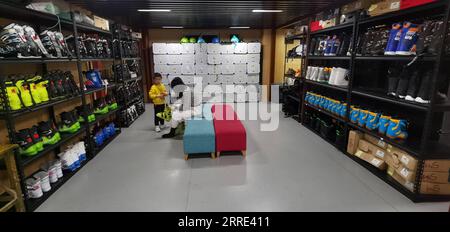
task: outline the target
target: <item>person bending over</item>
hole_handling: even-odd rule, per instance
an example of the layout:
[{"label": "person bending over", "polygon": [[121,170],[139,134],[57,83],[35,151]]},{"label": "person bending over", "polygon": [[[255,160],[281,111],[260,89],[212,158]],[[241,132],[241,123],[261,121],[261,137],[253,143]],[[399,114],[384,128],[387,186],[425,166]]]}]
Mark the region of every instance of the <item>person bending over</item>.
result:
[{"label": "person bending over", "polygon": [[194,94],[193,89],[185,85],[180,77],[176,77],[170,82],[171,90],[171,96],[175,99],[174,103],[170,106],[172,110],[172,118],[170,122],[171,129],[169,133],[162,136],[164,138],[173,138],[175,135],[175,131],[179,124],[190,118],[200,116],[202,112],[202,97],[201,93]]}]

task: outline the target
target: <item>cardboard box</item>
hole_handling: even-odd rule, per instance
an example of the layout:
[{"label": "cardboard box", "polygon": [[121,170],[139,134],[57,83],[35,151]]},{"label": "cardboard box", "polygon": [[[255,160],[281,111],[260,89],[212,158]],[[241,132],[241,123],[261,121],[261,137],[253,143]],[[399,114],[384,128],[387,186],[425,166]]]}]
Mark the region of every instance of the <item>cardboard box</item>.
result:
[{"label": "cardboard box", "polygon": [[388,147],[387,152],[392,155],[398,157],[399,161],[407,168],[411,170],[417,170],[418,160],[410,155],[406,152],[400,149],[396,148],[391,145],[388,145]]},{"label": "cardboard box", "polygon": [[371,16],[376,16],[392,12],[400,10],[400,4],[401,0],[383,0],[383,1],[376,3],[372,4],[369,8],[368,10],[368,14]]},{"label": "cardboard box", "polygon": [[403,179],[406,181],[412,182],[415,180],[416,174],[416,170],[411,170],[406,167],[402,164],[397,156],[393,155],[392,155],[388,153],[385,157],[385,161],[390,167],[394,168],[396,173]]},{"label": "cardboard box", "polygon": [[358,147],[359,142],[363,135],[361,132],[354,130],[353,130],[349,132],[349,139],[347,148],[347,152],[350,154],[354,155]]},{"label": "cardboard box", "polygon": [[402,185],[412,192],[414,191],[414,183],[412,182],[407,181],[402,178],[399,174],[395,172],[395,168],[390,166],[389,166],[387,171],[388,175],[389,175],[395,180]]},{"label": "cardboard box", "polygon": [[369,153],[364,152],[358,149],[355,154],[357,157],[367,162],[381,170],[385,170],[387,167],[386,163],[382,160],[377,158],[371,154]]},{"label": "cardboard box", "polygon": [[360,139],[358,148],[363,151],[369,153],[374,156],[380,159],[384,160],[387,153],[387,151],[365,140]]},{"label": "cardboard box", "polygon": [[430,3],[435,2],[437,1],[435,0],[401,0],[401,2],[400,6],[401,10],[406,9],[413,7]]},{"label": "cardboard box", "polygon": [[446,184],[450,183],[450,172],[423,172],[422,177],[422,182],[435,183],[441,183],[443,184],[448,183]]},{"label": "cardboard box", "polygon": [[104,30],[109,31],[109,21],[100,17],[94,15],[93,18],[94,16],[94,26],[95,26]]},{"label": "cardboard box", "polygon": [[432,183],[422,182],[421,184],[420,193],[423,194],[445,195],[450,195],[450,185],[449,183],[445,184]]},{"label": "cardboard box", "polygon": [[388,144],[381,139],[370,135],[368,134],[364,134],[364,139],[369,142],[383,149],[387,149],[388,145]]},{"label": "cardboard box", "polygon": [[363,9],[367,9],[370,6],[373,1],[374,0],[359,0],[345,5],[341,8],[341,12],[342,14],[346,14],[359,10]]},{"label": "cardboard box", "polygon": [[450,160],[426,160],[424,164],[424,172],[450,172]]}]

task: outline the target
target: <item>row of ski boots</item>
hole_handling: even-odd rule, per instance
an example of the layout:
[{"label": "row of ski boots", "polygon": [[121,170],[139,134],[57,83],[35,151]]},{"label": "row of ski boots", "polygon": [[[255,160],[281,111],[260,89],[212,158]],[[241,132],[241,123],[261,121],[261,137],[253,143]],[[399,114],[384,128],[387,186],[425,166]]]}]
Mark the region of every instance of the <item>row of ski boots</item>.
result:
[{"label": "row of ski boots", "polygon": [[345,118],[347,117],[347,103],[344,103],[340,101],[330,98],[311,92],[307,92],[305,97],[305,101],[314,106],[322,109],[332,113],[340,117]]},{"label": "row of ski boots", "polygon": [[43,150],[45,146],[53,145],[61,140],[61,136],[54,124],[51,120],[45,121],[40,122],[36,125],[30,128],[22,129],[16,132],[15,136],[19,146],[19,154],[26,156],[33,156]]},{"label": "row of ski boots", "polygon": [[140,56],[139,55],[139,46],[138,41],[130,40],[124,40],[118,41],[120,40],[116,39],[113,42],[113,46],[116,57],[116,58],[120,58],[120,52],[122,52],[122,57],[127,58],[131,58]]},{"label": "row of ski boots", "polygon": [[118,101],[119,105],[125,105],[129,102],[134,100],[135,99],[142,98],[143,94],[142,89],[139,83],[135,82],[128,82],[116,88],[117,103]]},{"label": "row of ski boots", "polygon": [[86,77],[85,85],[87,89],[94,89],[101,88],[108,85],[108,84],[107,80],[103,80],[102,77],[101,72],[97,70],[90,70],[84,73]]},{"label": "row of ski boots", "polygon": [[33,28],[27,25],[20,25],[15,23],[11,23],[3,28],[0,34],[0,57],[7,58],[40,58],[44,57],[49,58],[65,58],[73,56],[69,51],[63,35],[60,32],[47,30],[38,35]]},{"label": "row of ski boots", "polygon": [[350,47],[351,49],[351,34],[343,33],[339,35],[327,36],[321,36],[312,38],[311,43],[311,50],[309,53],[310,56],[350,56],[351,54]]},{"label": "row of ski boots", "polygon": [[94,133],[93,140],[97,148],[103,145],[106,141],[117,133],[116,130],[116,125],[113,123],[115,122],[112,122],[102,127],[97,127],[94,129]]},{"label": "row of ski boots", "polygon": [[72,172],[80,168],[82,163],[86,161],[87,159],[87,155],[86,151],[85,142],[83,141],[79,141],[81,142],[76,143],[71,146],[70,146],[63,152],[59,154],[58,155],[62,163],[62,169],[68,171],[68,172]]},{"label": "row of ski boots", "polygon": [[113,66],[114,75],[115,75],[117,81],[120,82],[125,81],[123,80],[128,80],[132,78],[131,74],[130,69],[127,63],[123,63],[125,64],[117,64]]},{"label": "row of ski boots", "polygon": [[95,108],[93,112],[95,114],[103,115],[106,114],[111,111],[118,109],[118,104],[114,96],[112,95],[107,95],[106,97],[102,98],[100,98],[94,101],[94,108]]},{"label": "row of ski boots", "polygon": [[145,105],[142,103],[144,102],[139,102],[139,103],[132,105],[126,109],[121,110],[119,116],[119,124],[123,126],[128,126],[132,124],[137,118],[145,112]]},{"label": "row of ski boots", "polygon": [[[112,58],[112,53],[110,40],[100,37],[97,35],[90,35],[82,34],[77,38],[79,46],[79,50],[81,58]],[[75,39],[74,35],[69,35],[71,36],[66,37],[67,42],[69,46],[70,51],[74,54],[76,54]]]},{"label": "row of ski boots", "polygon": [[64,176],[62,168],[62,164],[61,160],[57,159],[49,162],[47,162],[40,167],[40,170],[31,177],[25,180],[27,198],[32,199],[37,199],[43,196],[43,193],[50,191],[52,187],[51,185],[57,182]]},{"label": "row of ski boots", "polygon": [[355,124],[357,124],[361,127],[364,127],[370,130],[377,130],[380,135],[385,135],[392,139],[406,140],[408,137],[407,127],[408,123],[406,120],[389,116],[378,112],[358,108],[355,106],[351,106],[350,117],[350,121]]},{"label": "row of ski boots", "polygon": [[324,83],[327,83],[331,85],[342,86],[348,86],[349,80],[349,70],[344,68],[336,67],[331,68],[327,67],[319,67],[309,66],[308,65],[306,74],[305,79]]},{"label": "row of ski boots", "polygon": [[[432,83],[433,73],[432,67],[427,67],[423,65],[420,66],[416,65],[414,66],[406,67],[391,66],[388,70],[388,95],[393,97],[397,97],[408,101],[420,103],[425,104],[429,104],[432,95],[431,90]],[[441,93],[438,90],[437,99],[438,102],[446,100],[446,95]]]}]

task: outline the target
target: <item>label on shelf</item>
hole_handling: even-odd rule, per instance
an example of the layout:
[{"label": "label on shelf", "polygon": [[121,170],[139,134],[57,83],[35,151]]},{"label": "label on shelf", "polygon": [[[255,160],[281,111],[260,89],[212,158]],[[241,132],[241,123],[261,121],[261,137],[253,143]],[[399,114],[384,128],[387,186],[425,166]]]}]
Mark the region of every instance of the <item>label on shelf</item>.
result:
[{"label": "label on shelf", "polygon": [[404,156],[401,157],[401,162],[406,165],[408,165],[408,164],[410,160],[408,157]]},{"label": "label on shelf", "polygon": [[409,176],[410,172],[408,169],[404,168],[402,168],[400,172],[401,175],[406,178]]},{"label": "label on shelf", "polygon": [[376,156],[382,159],[384,159],[385,153],[384,151],[378,150],[377,151],[375,154]]},{"label": "label on shelf", "polygon": [[372,164],[377,167],[380,166],[380,165],[382,161],[381,161],[377,159],[372,159],[371,164]]}]

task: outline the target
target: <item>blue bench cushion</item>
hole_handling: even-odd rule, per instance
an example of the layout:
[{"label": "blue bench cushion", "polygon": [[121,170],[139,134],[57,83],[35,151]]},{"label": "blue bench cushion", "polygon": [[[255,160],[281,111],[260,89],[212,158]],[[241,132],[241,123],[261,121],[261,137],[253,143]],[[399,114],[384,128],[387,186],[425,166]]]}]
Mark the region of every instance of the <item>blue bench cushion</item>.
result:
[{"label": "blue bench cushion", "polygon": [[201,119],[195,118],[197,119],[187,120],[186,122],[186,126],[183,139],[184,151],[185,154],[204,153],[210,153],[215,152],[215,132],[213,124],[213,121],[209,120]]}]

